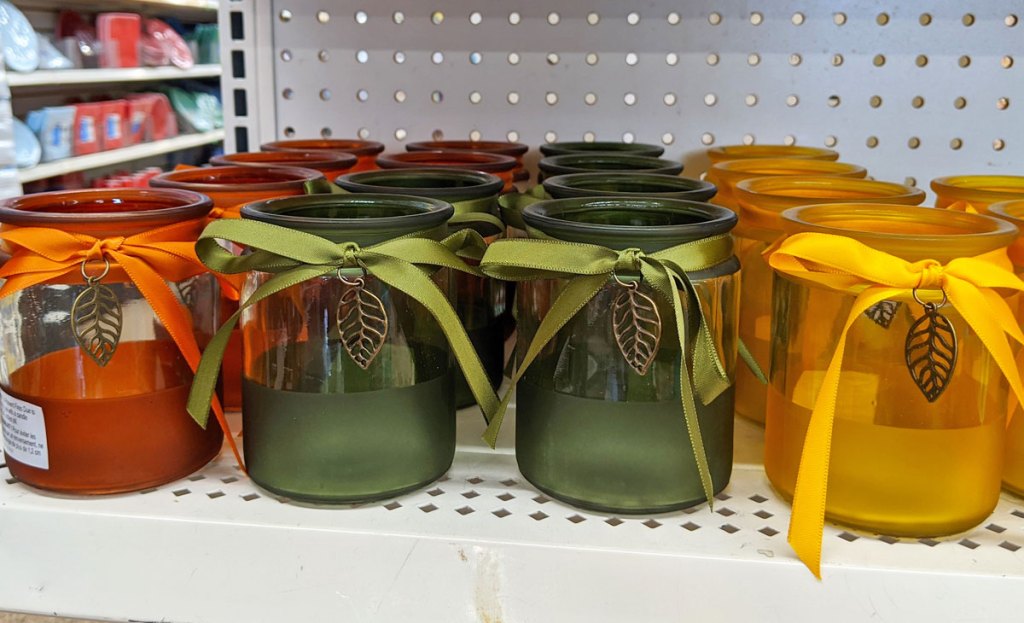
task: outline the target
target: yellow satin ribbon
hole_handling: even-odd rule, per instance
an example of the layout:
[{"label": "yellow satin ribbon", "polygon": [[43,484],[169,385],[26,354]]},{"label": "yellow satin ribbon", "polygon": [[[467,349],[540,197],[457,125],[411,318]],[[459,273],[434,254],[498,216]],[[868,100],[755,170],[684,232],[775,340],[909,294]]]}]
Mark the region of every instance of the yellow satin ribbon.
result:
[{"label": "yellow satin ribbon", "polygon": [[840,336],[814,404],[803,446],[794,495],[788,540],[796,554],[819,579],[832,432],[846,338],[851,326],[873,305],[884,300],[909,295],[914,291],[943,291],[952,307],[956,309],[982,342],[1006,377],[1018,400],[1024,395],[1019,371],[1007,336],[1024,345],[1024,337],[1011,309],[997,290],[1024,291],[1024,283],[1014,274],[1005,249],[970,257],[957,258],[944,265],[932,259],[911,262],[874,249],[852,238],[818,233],[801,233],[786,238],[768,251],[767,261],[775,271],[834,290],[855,294],[856,298]]}]

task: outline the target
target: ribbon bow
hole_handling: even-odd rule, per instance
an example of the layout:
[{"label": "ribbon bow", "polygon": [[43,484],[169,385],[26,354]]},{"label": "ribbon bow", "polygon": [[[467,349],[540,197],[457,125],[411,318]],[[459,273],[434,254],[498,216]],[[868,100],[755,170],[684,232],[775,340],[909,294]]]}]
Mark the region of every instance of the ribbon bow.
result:
[{"label": "ribbon bow", "polygon": [[[541,322],[512,380],[512,386],[504,396],[484,436],[485,441],[493,448],[515,386],[532,362],[556,335],[602,288],[621,276],[636,274],[670,304],[673,311],[681,355],[679,381],[680,398],[684,417],[706,499],[712,504],[714,491],[697,417],[694,390],[706,406],[730,386],[730,381],[719,356],[698,297],[686,273],[710,268],[732,257],[732,238],[727,235],[695,241],[650,254],[634,249],[616,251],[602,246],[536,238],[543,235],[531,230],[531,239],[500,240],[490,245],[480,265],[484,273],[495,278],[512,281],[527,281],[539,279],[564,279],[568,280]],[[689,369],[687,352],[688,318],[700,318],[693,357],[693,371]]]},{"label": "ribbon bow", "polygon": [[847,334],[853,324],[872,306],[884,300],[912,294],[916,290],[941,290],[989,351],[1019,400],[1024,394],[1019,373],[1007,336],[1019,343],[1024,343],[1024,337],[1011,310],[996,289],[1024,291],[1024,282],[1014,276],[1005,248],[974,257],[957,258],[944,265],[934,259],[911,262],[877,250],[851,238],[819,233],[801,233],[786,238],[769,251],[768,262],[775,271],[835,290],[857,293],[815,401],[804,443],[794,495],[789,540],[797,555],[819,579],[831,441],[842,364]]},{"label": "ribbon bow", "polygon": [[[219,367],[230,335],[242,311],[273,294],[300,283],[346,268],[361,268],[384,283],[410,296],[424,306],[438,322],[450,343],[474,396],[487,419],[497,409],[498,401],[476,352],[445,294],[429,276],[435,268],[447,268],[478,275],[478,271],[465,263],[462,258],[479,259],[483,252],[483,240],[473,230],[463,230],[440,241],[433,239],[443,228],[397,238],[364,248],[352,242],[337,244],[316,235],[253,220],[217,220],[206,227],[196,245],[197,254],[209,268],[220,273],[236,274],[252,271],[274,273],[273,277],[258,287],[220,329],[209,344],[199,366],[189,398],[188,411],[200,424],[206,421]],[[217,243],[218,238],[250,248],[251,252],[238,257]]]},{"label": "ribbon bow", "polygon": [[[194,243],[206,219],[195,219],[166,226],[126,237],[99,239],[88,235],[41,227],[14,228],[3,232],[3,240],[14,248],[12,256],[0,269],[0,278],[7,279],[0,291],[0,298],[8,296],[26,288],[44,283],[81,270],[83,263],[105,260],[122,269],[149,304],[195,374],[200,363],[200,350],[194,334],[190,312],[173,292],[167,282],[177,282],[208,272],[195,254]],[[214,411],[237,461],[241,464],[241,459],[219,403],[214,401]]]}]

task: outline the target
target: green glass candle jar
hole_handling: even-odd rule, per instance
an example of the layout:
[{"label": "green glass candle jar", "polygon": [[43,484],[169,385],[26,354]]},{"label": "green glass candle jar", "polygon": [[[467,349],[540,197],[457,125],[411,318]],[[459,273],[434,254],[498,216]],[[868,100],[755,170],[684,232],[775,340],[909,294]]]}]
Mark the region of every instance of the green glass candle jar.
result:
[{"label": "green glass candle jar", "polygon": [[[423,252],[386,250],[383,245],[401,238],[403,243],[444,240],[454,208],[443,201],[394,195],[354,194],[290,198],[249,204],[242,209],[242,220],[258,222],[257,231],[267,230],[256,240],[232,233],[243,223],[219,222],[209,225],[199,245],[224,237],[257,250],[241,258],[228,254],[225,260],[266,269],[249,271],[243,290],[243,437],[248,473],[259,486],[295,499],[319,502],[358,502],[393,496],[421,487],[442,475],[452,462],[455,444],[454,367],[447,336],[462,330],[444,297],[450,296],[450,270],[437,269],[425,274],[411,257],[397,280],[420,279],[420,292],[396,285],[395,270],[387,266],[407,261],[398,256]],[[200,257],[213,269],[226,252],[217,245],[199,246]],[[451,317],[444,327],[436,318],[438,298]],[[196,416],[194,398],[201,394],[198,374],[189,409]],[[230,320],[215,337],[216,344],[231,327]],[[419,302],[433,295],[435,307]],[[281,270],[290,259],[298,266]],[[217,349],[210,345],[204,359]]]},{"label": "green glass candle jar", "polygon": [[[496,218],[497,199],[504,183],[499,177],[484,173],[454,169],[427,168],[370,171],[342,176],[336,181],[343,190],[353,193],[384,193],[428,197],[452,203],[456,213],[448,227],[452,232],[471,227],[487,240],[495,240],[503,236],[503,228]],[[496,388],[500,384],[504,367],[504,351],[505,329],[509,321],[510,312],[505,284],[475,275],[460,273],[455,276],[454,307],[482,361],[492,386]],[[464,377],[459,375],[455,384],[456,406],[460,408],[472,405],[475,400]],[[490,215],[491,219],[479,219],[480,215]]]},{"label": "green glass candle jar", "polygon": [[611,152],[595,152],[591,153],[577,153],[544,157],[538,163],[542,182],[544,177],[567,174],[599,171],[608,172],[612,171],[654,174],[677,175],[683,171],[683,165],[678,162],[654,157],[630,155]]},{"label": "green glass candle jar", "polygon": [[543,183],[545,193],[554,199],[581,197],[639,195],[670,199],[678,199],[702,202],[709,200],[716,194],[716,187],[709,182],[668,175],[639,173],[599,172],[560,175],[547,178]]},{"label": "green glass candle jar", "polygon": [[587,142],[566,142],[541,145],[540,150],[543,156],[552,156],[570,154],[599,152],[610,153],[616,153],[659,158],[664,152],[664,148],[660,146],[651,144],[603,141]]},{"label": "green glass candle jar", "polygon": [[[486,273],[518,280],[516,452],[520,471],[532,484],[553,497],[581,507],[616,513],[662,512],[694,505],[726,486],[731,475],[733,428],[732,380],[737,344],[738,269],[729,232],[736,222],[735,213],[711,204],[658,198],[628,197],[546,200],[526,207],[522,213],[532,240],[510,240],[492,244],[481,265]],[[708,466],[703,479],[698,465]],[[489,437],[500,422],[496,416]]]}]

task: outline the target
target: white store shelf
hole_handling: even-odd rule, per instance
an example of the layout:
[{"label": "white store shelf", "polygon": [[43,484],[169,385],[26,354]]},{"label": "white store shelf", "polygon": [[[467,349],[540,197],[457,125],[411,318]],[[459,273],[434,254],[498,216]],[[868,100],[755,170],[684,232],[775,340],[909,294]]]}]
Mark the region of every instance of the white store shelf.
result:
[{"label": "white store shelf", "polygon": [[90,12],[107,11],[131,11],[160,16],[172,15],[190,19],[205,21],[214,21],[215,13],[219,5],[218,0],[104,0],[100,4],[93,0],[14,0],[14,4],[23,10],[28,9],[56,9],[67,8]]},{"label": "white store shelf", "polygon": [[130,146],[125,148],[69,158],[41,164],[31,168],[18,170],[19,182],[24,183],[70,173],[130,162],[136,160],[222,141],[225,134],[223,128],[207,132],[181,135],[173,138]]},{"label": "white store shelf", "polygon": [[222,66],[214,64],[205,64],[186,69],[180,69],[176,67],[151,67],[100,69],[40,70],[29,73],[19,73],[11,71],[7,73],[8,84],[11,88],[32,87],[60,87],[74,85],[158,81],[202,78],[221,77]]},{"label": "white store shelf", "polygon": [[256,487],[236,469],[227,454],[192,477],[145,493],[77,500],[40,494],[17,482],[0,468],[0,609],[109,619],[203,623],[307,621],[569,622],[728,621],[986,621],[1020,621],[1024,591],[1024,505],[1007,495],[989,520],[970,533],[933,541],[893,540],[826,527],[824,581],[818,583],[792,555],[785,539],[789,507],[772,492],[758,463],[762,433],[757,426],[738,421],[736,470],[712,513],[706,506],[657,516],[619,517],[577,510],[543,496],[521,478],[508,445],[512,430],[503,431],[503,444],[493,453],[476,440],[483,427],[476,413],[460,412],[460,442],[454,466],[441,481],[406,497],[354,507],[318,507],[291,502]]}]

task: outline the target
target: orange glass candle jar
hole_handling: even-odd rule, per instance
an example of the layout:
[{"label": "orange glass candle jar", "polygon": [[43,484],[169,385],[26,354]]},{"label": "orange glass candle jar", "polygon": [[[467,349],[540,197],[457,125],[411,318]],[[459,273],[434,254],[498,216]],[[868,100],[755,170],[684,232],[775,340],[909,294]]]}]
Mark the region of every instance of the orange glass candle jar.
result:
[{"label": "orange glass candle jar", "polygon": [[[1007,432],[1004,460],[1003,479],[1004,488],[1020,496],[1024,496],[1024,409],[1018,404],[1014,411]],[[983,212],[1007,221],[1016,226],[1020,232],[1024,232],[1024,199],[990,204]],[[1009,250],[1009,256],[1014,265],[1015,272],[1019,275],[1024,274],[1024,237],[1019,236]],[[1017,315],[1018,322],[1024,323],[1024,301],[1019,295],[1013,307]]]},{"label": "orange glass candle jar", "polygon": [[786,211],[782,216],[786,236],[767,259],[775,271],[771,350],[772,366],[767,406],[765,470],[775,489],[794,501],[791,541],[808,564],[815,562],[807,554],[817,537],[810,529],[826,518],[870,531],[899,536],[928,537],[957,533],[978,524],[995,508],[999,495],[1009,387],[1021,387],[1006,333],[1016,328],[1000,319],[1010,314],[1004,297],[1024,286],[1014,277],[1002,252],[1018,236],[1014,225],[983,215],[897,205],[851,203],[807,206]]},{"label": "orange glass candle jar", "polygon": [[[329,184],[320,172],[310,169],[291,167],[222,166],[212,167],[188,168],[162,174],[150,179],[150,186],[157,188],[167,188],[193,191],[207,195],[213,202],[214,208],[210,213],[213,218],[239,218],[241,207],[249,203],[273,198],[329,192]],[[235,410],[241,407],[242,344],[240,332],[236,331],[224,359],[223,368],[222,399],[226,408]],[[237,309],[237,301],[232,297],[222,297],[220,317],[227,318]]]},{"label": "orange glass candle jar", "polygon": [[523,143],[494,141],[448,140],[410,142],[405,148],[409,151],[474,151],[499,154],[516,158],[517,165],[513,176],[516,181],[524,181],[529,179],[529,173],[525,168],[523,158],[530,148]]},{"label": "orange glass candle jar", "polygon": [[[763,256],[764,251],[783,234],[781,214],[786,209],[809,204],[843,203],[850,202],[918,205],[925,200],[925,192],[912,187],[893,183],[837,177],[777,176],[749,179],[738,183],[734,190],[738,202],[739,224],[735,231],[737,250],[743,272],[741,283],[740,336],[758,363],[767,372],[769,357],[772,287],[772,273]],[[758,422],[764,422],[766,388],[746,366],[739,366],[737,372],[736,410],[739,415]]]},{"label": "orange glass candle jar", "polygon": [[1002,175],[959,175],[939,178],[931,180],[931,188],[936,195],[936,207],[945,208],[957,203],[962,202],[978,211],[983,211],[989,204],[1024,198],[1024,176]]},{"label": "orange glass candle jar", "polygon": [[210,164],[215,166],[298,167],[316,170],[323,174],[327,181],[332,183],[340,176],[349,172],[356,166],[358,159],[355,155],[342,152],[306,152],[279,151],[275,152],[246,152],[216,156],[210,159]]},{"label": "orange glass candle jar", "polygon": [[735,197],[735,185],[741,181],[757,177],[767,177],[801,175],[850,177],[851,178],[866,178],[867,171],[864,167],[853,164],[834,161],[792,158],[755,158],[751,159],[729,160],[713,164],[708,172],[707,179],[716,180],[718,185],[718,192],[713,202],[734,210],[738,209]]},{"label": "orange glass candle jar", "polygon": [[0,271],[6,282],[0,293],[0,317],[5,365],[0,366],[6,463],[12,474],[24,483],[44,489],[77,494],[101,494],[138,490],[170,482],[194,472],[219,453],[224,435],[215,421],[202,430],[185,411],[192,373],[186,350],[198,364],[199,345],[209,340],[216,327],[216,282],[191,251],[213,203],[201,194],[183,191],[118,189],[43,193],[6,200],[0,206],[4,252],[12,256]]},{"label": "orange glass candle jar", "polygon": [[413,151],[405,153],[386,154],[377,158],[377,164],[384,169],[417,168],[451,168],[478,171],[496,176],[504,182],[503,192],[511,192],[514,188],[515,174],[518,164],[514,157],[493,153],[470,151],[449,151],[435,150],[433,151]]},{"label": "orange glass candle jar", "polygon": [[839,156],[838,152],[830,149],[805,146],[787,145],[772,145],[730,145],[712,148],[707,151],[709,159],[713,163],[742,159],[783,158],[793,158],[832,161],[838,160]]},{"label": "orange glass candle jar", "polygon": [[343,152],[357,156],[358,162],[351,172],[377,169],[376,157],[383,152],[385,148],[381,142],[352,139],[291,139],[266,143],[260,146],[262,151],[298,151],[302,152],[315,151]]}]

